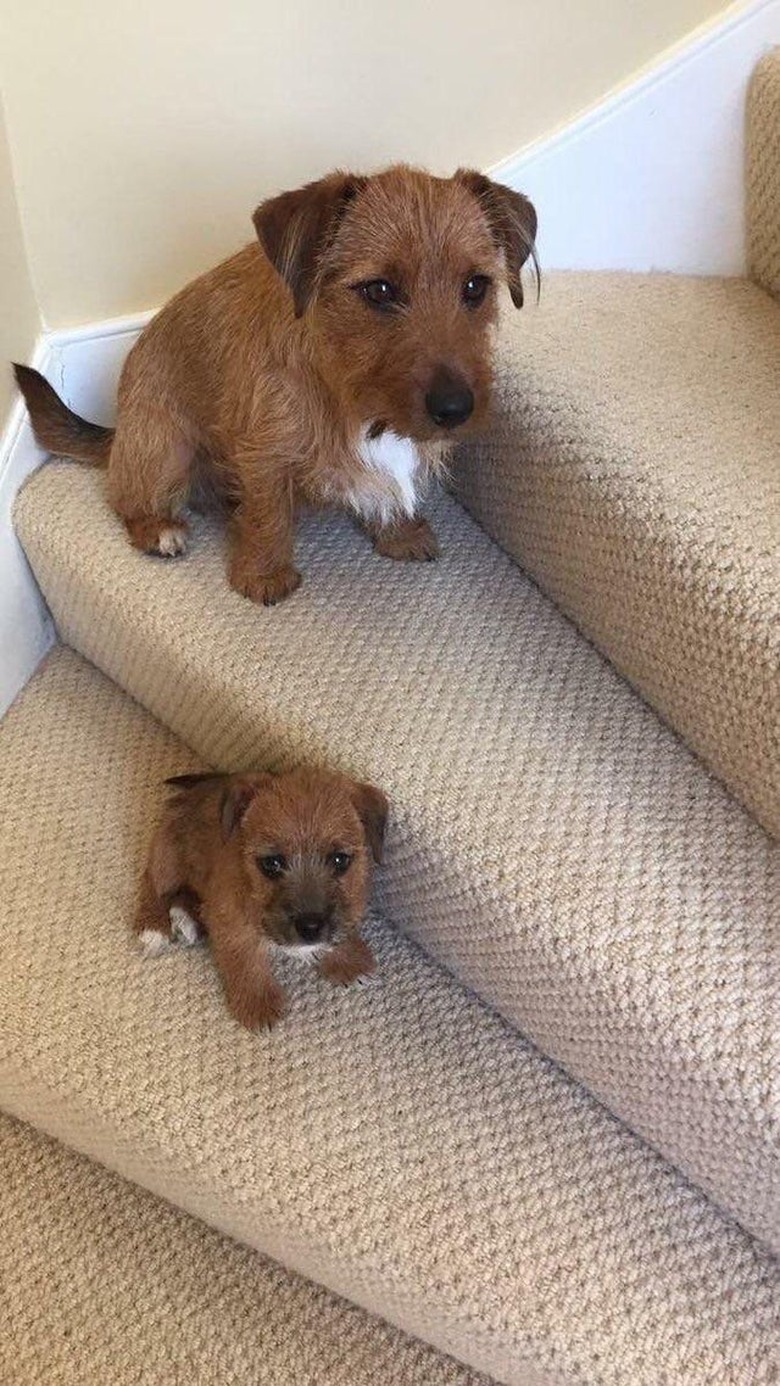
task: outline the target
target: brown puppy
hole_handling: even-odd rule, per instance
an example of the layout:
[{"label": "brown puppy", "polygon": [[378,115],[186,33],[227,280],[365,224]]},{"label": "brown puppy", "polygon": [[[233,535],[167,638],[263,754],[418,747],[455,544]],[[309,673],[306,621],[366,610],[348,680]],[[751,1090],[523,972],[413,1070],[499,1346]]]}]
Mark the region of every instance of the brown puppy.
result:
[{"label": "brown puppy", "polygon": [[312,769],[300,769],[287,774],[185,775],[167,781],[173,791],[153,840],[134,925],[147,953],[158,953],[171,939],[194,943],[202,930],[207,935],[223,982],[229,1009],[240,1023],[249,1028],[271,1027],[285,1012],[285,995],[271,974],[275,949],[315,960],[322,975],[337,984],[347,984],[374,969],[373,955],[358,933],[367,906],[371,880],[371,856],[380,861],[388,807],[381,791],[338,774]]},{"label": "brown puppy", "polygon": [[301,580],[292,560],[295,505],[337,503],[355,511],[380,553],[400,560],[436,557],[436,537],[415,511],[425,475],[443,468],[455,429],[480,426],[488,409],[491,380],[491,329],[496,319],[498,283],[506,280],[515,306],[522,305],[521,267],[534,250],[536,215],[528,199],[470,170],[443,180],[401,165],[369,178],[340,172],[261,204],[253,216],[259,240],[182,290],[148,325],[128,357],[120,380],[116,431],[89,424],[68,410],[41,376],[26,367],[15,367],[38,440],[52,452],[98,463],[109,461],[109,497],[137,548],[171,557],[184,551],[188,529],[181,509],[198,482],[221,494],[233,507],[229,577],[235,590],[271,605],[293,591]]}]

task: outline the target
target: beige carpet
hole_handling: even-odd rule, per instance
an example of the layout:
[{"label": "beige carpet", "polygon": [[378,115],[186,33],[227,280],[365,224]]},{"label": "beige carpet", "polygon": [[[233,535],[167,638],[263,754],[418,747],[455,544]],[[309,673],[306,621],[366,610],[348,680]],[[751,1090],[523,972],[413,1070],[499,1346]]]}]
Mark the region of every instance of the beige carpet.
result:
[{"label": "beige carpet", "polygon": [[170,564],[134,554],[104,502],[99,474],[54,463],[37,474],[16,505],[20,533],[62,633],[214,764],[230,767],[304,758],[336,761],[385,787],[394,808],[381,896],[390,915],[755,1232],[780,1245],[778,1110],[780,1050],[780,851],[644,703],[451,499],[433,507],[444,554],[438,565],[396,565],[378,558],[344,518],[318,517],[305,526],[299,549],[306,585],[275,610],[260,610],[227,590],[219,533],[201,527],[191,556]]},{"label": "beige carpet", "polygon": [[128,926],[140,863],[165,776],[194,764],[170,734],[74,655],[58,650],[0,724],[0,1104],[300,1272],[513,1386],[757,1386],[770,1382],[780,1279],[774,1260],[568,1079],[409,942],[378,921],[370,932],[380,963],[378,985],[336,992],[307,970],[292,976],[292,1013],[273,1035],[251,1036],[228,1018],[208,953],[200,948],[147,962],[139,957]]},{"label": "beige carpet", "polygon": [[780,312],[776,303],[749,282],[645,275],[557,274],[545,281],[540,308],[506,319],[501,340],[498,422],[489,443],[466,449],[457,470],[457,491],[486,529],[524,566],[772,832],[780,837]]},{"label": "beige carpet", "polygon": [[488,1380],[234,1242],[21,1123],[0,1116],[0,1382],[5,1386],[208,1386],[466,1386],[489,1386]]},{"label": "beige carpet", "polygon": [[747,226],[750,272],[757,282],[774,295],[780,296],[780,123],[780,49],[775,49],[764,58],[757,68],[751,83],[747,111]]}]

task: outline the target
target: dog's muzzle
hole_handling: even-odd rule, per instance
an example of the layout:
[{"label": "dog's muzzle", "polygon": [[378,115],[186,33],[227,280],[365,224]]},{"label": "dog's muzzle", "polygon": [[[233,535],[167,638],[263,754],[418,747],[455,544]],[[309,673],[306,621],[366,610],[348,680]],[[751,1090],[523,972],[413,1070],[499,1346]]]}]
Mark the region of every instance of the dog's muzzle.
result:
[{"label": "dog's muzzle", "polygon": [[454,428],[466,422],[473,411],[475,402],[473,392],[464,380],[446,367],[439,367],[434,373],[430,387],[425,397],[425,404],[427,412],[436,425],[448,429]]},{"label": "dog's muzzle", "polygon": [[293,917],[292,921],[295,932],[301,942],[309,945],[317,943],[326,943],[331,941],[333,934],[333,923],[332,918],[329,914],[313,913],[301,913]]}]

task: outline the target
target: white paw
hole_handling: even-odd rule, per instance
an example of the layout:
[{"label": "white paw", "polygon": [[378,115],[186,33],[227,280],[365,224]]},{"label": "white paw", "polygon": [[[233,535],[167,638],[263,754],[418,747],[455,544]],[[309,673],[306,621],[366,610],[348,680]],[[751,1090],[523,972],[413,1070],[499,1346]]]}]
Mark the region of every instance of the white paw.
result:
[{"label": "white paw", "polygon": [[145,929],[139,933],[139,942],[144,958],[150,958],[158,956],[169,948],[171,941],[167,936],[160,931],[152,929]]},{"label": "white paw", "polygon": [[186,552],[186,531],[180,526],[173,525],[160,530],[157,548],[159,553],[163,556],[168,557],[178,556]]},{"label": "white paw", "polygon": [[169,914],[174,939],[186,947],[193,947],[199,941],[199,931],[197,923],[181,906],[172,905],[169,910]]}]

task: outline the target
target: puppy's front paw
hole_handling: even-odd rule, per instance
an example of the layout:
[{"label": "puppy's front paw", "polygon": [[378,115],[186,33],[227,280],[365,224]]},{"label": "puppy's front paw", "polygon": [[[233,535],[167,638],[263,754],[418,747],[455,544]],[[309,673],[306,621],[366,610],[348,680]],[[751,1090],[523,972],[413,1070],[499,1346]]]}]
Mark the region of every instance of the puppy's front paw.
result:
[{"label": "puppy's front paw", "polygon": [[281,1020],[287,1011],[287,999],[284,991],[276,985],[271,985],[262,990],[229,997],[229,1008],[235,1019],[244,1027],[251,1030],[269,1030]]},{"label": "puppy's front paw", "polygon": [[230,571],[230,582],[232,587],[242,595],[257,603],[268,606],[276,604],[294,592],[302,581],[301,573],[291,564],[284,565],[269,573],[261,573],[254,566],[250,566],[243,560],[233,560]]},{"label": "puppy's front paw", "polygon": [[347,986],[356,981],[368,978],[376,970],[376,961],[368,945],[361,938],[355,938],[328,951],[321,958],[319,968],[321,975],[334,985]]},{"label": "puppy's front paw", "polygon": [[377,532],[374,539],[374,546],[377,553],[398,561],[433,561],[439,556],[439,546],[435,534],[426,520],[418,518],[400,521],[395,524],[386,526]]}]

